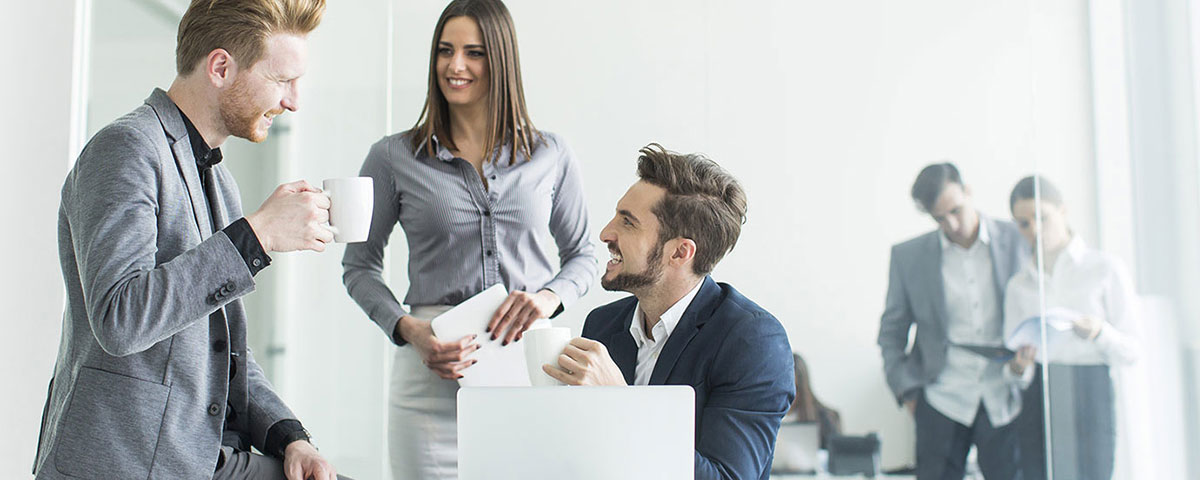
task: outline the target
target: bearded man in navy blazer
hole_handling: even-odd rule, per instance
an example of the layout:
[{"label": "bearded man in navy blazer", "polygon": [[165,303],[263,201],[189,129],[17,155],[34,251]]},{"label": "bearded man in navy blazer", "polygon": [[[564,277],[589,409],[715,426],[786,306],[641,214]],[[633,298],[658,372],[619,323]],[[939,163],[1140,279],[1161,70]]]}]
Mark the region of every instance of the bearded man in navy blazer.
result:
[{"label": "bearded man in navy blazer", "polygon": [[737,241],[745,218],[747,196],[735,178],[711,160],[696,154],[677,154],[653,143],[640,151],[638,174],[640,178],[617,204],[616,214],[600,234],[612,254],[601,283],[606,290],[631,292],[632,296],[595,309],[587,316],[582,337],[571,340],[556,366],[544,365],[546,373],[570,385],[689,385],[695,389],[695,479],[768,479],[777,431],[795,396],[792,352],[784,329],[777,319],[729,285],[715,282],[708,274]]}]

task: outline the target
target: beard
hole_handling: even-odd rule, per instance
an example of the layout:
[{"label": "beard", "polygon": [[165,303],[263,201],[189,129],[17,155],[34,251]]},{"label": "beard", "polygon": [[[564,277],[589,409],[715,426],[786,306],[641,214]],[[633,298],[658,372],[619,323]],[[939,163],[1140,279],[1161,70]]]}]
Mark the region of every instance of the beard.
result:
[{"label": "beard", "polygon": [[662,255],[662,248],[665,242],[660,242],[647,257],[645,270],[639,273],[632,273],[622,272],[610,280],[602,277],[601,284],[604,289],[610,291],[623,291],[633,293],[634,289],[643,288],[661,280],[663,268],[661,264]]},{"label": "beard", "polygon": [[219,96],[220,114],[225,127],[230,135],[246,139],[252,142],[258,143],[264,141],[268,135],[266,131],[260,132],[257,127],[264,114],[273,112],[264,112],[253,106],[253,95],[243,78],[237,78],[234,82],[229,91]]}]

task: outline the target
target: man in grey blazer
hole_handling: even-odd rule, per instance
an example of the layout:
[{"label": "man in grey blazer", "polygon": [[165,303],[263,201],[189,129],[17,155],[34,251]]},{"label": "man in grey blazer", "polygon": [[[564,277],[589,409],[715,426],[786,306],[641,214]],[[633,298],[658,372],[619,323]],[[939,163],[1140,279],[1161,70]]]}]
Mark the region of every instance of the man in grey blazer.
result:
[{"label": "man in grey blazer", "polygon": [[[928,166],[920,172],[912,188],[912,199],[938,223],[938,229],[892,247],[888,293],[878,335],[888,386],[916,420],[918,479],[962,479],[969,446],[976,445],[981,471],[988,480],[1020,478],[1017,444],[1011,422],[1020,411],[1019,379],[1002,363],[964,346],[1000,347],[1003,343],[1003,288],[1028,254],[1016,225],[982,216],[973,208],[970,189],[964,185],[956,167],[948,162]],[[909,331],[916,325],[915,343],[909,347]]]},{"label": "man in grey blazer", "polygon": [[[328,200],[316,189],[301,181],[280,186],[255,212],[243,217],[236,182],[221,161],[220,145],[231,135],[258,141],[265,139],[272,117],[297,107],[296,79],[304,73],[307,34],[320,23],[325,0],[194,0],[180,22],[176,60],[178,75],[167,92],[155,89],[143,105],[100,130],[84,149],[63,185],[59,218],[60,262],[68,295],[60,347],[43,417],[34,469],[38,479],[82,478],[141,479],[250,478],[333,480],[335,471],[308,441],[307,432],[273,390],[246,345],[246,313],[239,298],[255,289],[254,275],[270,263],[267,251],[322,250],[333,234],[321,224],[328,219]],[[269,456],[249,453],[252,446]]]}]

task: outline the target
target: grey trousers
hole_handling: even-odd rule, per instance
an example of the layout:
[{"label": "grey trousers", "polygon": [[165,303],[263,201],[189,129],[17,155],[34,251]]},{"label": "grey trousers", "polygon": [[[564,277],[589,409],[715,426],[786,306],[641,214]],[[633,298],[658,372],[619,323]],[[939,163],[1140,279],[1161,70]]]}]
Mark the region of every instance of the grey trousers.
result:
[{"label": "grey trousers", "polygon": [[[224,445],[221,450],[217,468],[214,474],[213,480],[285,480],[282,460],[272,457],[265,456],[243,451],[237,451]],[[338,475],[338,479],[351,480],[347,477]]]}]

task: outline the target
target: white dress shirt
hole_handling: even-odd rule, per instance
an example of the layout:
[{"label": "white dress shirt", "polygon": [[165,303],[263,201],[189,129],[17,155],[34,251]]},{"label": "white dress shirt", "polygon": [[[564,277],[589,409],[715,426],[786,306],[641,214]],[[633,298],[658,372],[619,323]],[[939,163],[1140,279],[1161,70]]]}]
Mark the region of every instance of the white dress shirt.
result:
[{"label": "white dress shirt", "polygon": [[[1076,234],[1054,263],[1053,269],[1044,274],[1045,308],[1064,308],[1101,320],[1101,331],[1095,339],[1090,341],[1079,337],[1071,330],[1063,331],[1045,357],[1050,363],[1073,365],[1129,365],[1137,359],[1138,351],[1136,338],[1130,334],[1137,320],[1136,295],[1129,275],[1119,260],[1113,256],[1090,248]],[[1005,332],[1012,332],[1022,321],[1041,315],[1038,291],[1038,274],[1036,264],[1029,262],[1009,282],[1005,304]]]},{"label": "white dress shirt", "polygon": [[945,297],[947,338],[952,343],[947,352],[946,365],[936,380],[925,388],[925,400],[936,410],[957,423],[967,426],[974,424],[981,401],[993,426],[1007,425],[1021,411],[1017,380],[1003,364],[954,345],[973,345],[1002,346],[1003,322],[992,260],[989,247],[991,240],[985,222],[980,222],[978,238],[970,247],[964,248],[941,235],[943,288]]},{"label": "white dress shirt", "polygon": [[640,307],[640,302],[636,305],[630,327],[630,332],[638,349],[637,360],[634,385],[648,385],[659,356],[664,345],[703,284],[702,278],[693,289],[669,308],[660,316],[660,320],[651,329],[653,339],[649,338],[644,331],[644,314]]}]

